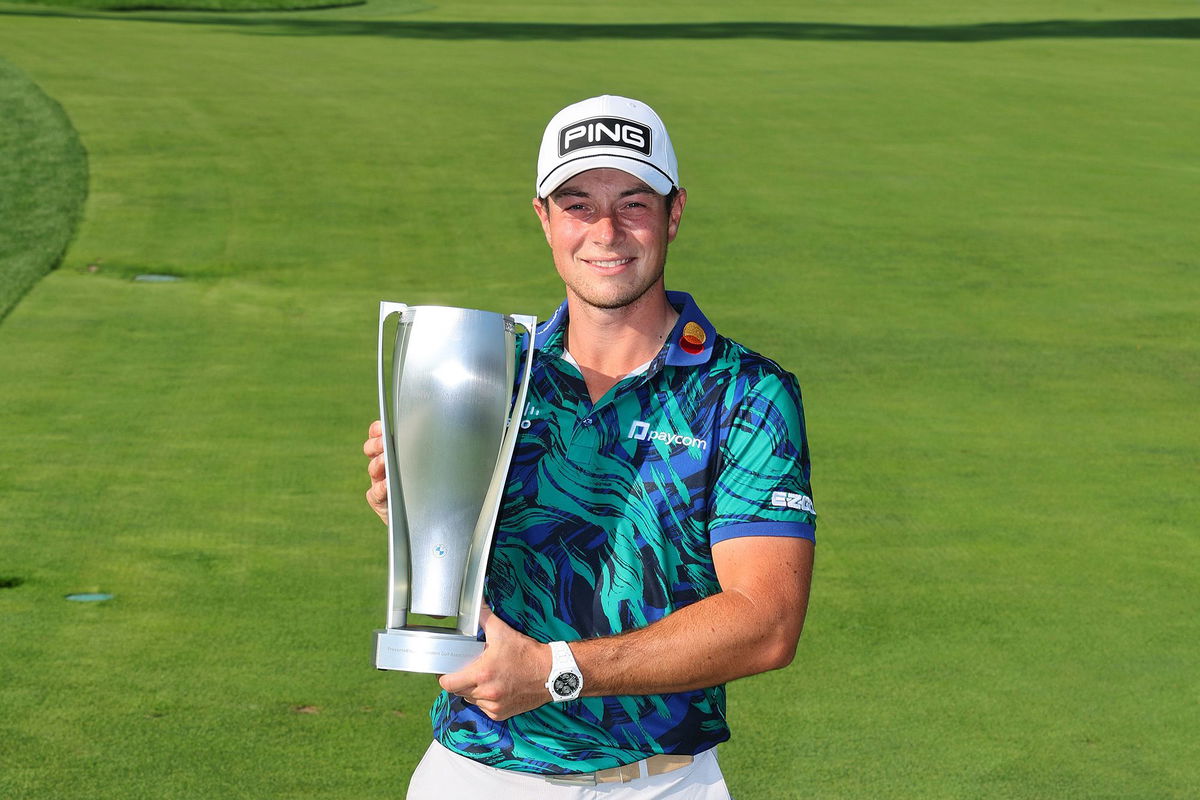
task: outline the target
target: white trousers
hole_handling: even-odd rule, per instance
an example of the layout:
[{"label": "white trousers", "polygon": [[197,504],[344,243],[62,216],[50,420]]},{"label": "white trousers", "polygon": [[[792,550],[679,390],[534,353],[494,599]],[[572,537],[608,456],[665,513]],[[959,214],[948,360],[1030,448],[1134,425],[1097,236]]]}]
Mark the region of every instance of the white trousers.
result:
[{"label": "white trousers", "polygon": [[699,754],[691,765],[664,774],[637,779],[624,783],[606,783],[593,786],[569,786],[550,783],[536,775],[490,767],[455,753],[434,741],[415,770],[409,786],[406,800],[732,800],[717,762],[715,747]]}]

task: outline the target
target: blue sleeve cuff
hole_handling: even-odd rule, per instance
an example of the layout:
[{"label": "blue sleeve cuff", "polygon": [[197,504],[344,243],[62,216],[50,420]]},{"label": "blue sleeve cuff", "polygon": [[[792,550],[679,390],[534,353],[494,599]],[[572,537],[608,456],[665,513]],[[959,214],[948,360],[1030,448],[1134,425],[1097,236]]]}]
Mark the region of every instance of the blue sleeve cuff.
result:
[{"label": "blue sleeve cuff", "polygon": [[730,539],[751,536],[765,536],[802,538],[815,542],[815,525],[810,523],[775,521],[763,521],[761,522],[747,522],[726,524],[709,532],[710,545]]}]

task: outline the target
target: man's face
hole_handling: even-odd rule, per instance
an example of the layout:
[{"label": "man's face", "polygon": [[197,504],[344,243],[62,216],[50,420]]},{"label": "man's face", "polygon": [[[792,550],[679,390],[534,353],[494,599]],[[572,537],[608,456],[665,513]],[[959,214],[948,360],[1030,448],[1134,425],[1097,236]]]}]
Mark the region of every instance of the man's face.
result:
[{"label": "man's face", "polygon": [[558,271],[566,286],[568,294],[595,308],[614,309],[629,306],[657,285],[661,286],[668,245],[675,238],[687,195],[680,189],[671,208],[666,209],[666,200],[638,178],[617,169],[603,168],[586,171],[568,180],[550,194],[546,208],[535,197],[534,207],[540,219]]}]

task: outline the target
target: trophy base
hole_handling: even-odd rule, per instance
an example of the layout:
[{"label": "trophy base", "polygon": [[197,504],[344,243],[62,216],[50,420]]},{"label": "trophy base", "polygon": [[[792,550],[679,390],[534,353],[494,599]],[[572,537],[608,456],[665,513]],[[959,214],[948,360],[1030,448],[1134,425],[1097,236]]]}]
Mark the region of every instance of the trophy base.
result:
[{"label": "trophy base", "polygon": [[377,630],[375,663],[376,669],[442,674],[458,671],[482,654],[485,646],[483,642],[450,630],[427,628],[410,628]]}]

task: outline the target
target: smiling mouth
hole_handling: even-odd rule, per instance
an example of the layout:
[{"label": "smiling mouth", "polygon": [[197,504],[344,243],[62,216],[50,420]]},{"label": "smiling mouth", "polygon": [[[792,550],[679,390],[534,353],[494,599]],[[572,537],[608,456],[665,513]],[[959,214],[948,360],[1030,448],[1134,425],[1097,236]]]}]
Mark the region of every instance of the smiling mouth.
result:
[{"label": "smiling mouth", "polygon": [[634,258],[623,258],[621,259],[611,259],[605,260],[589,259],[585,259],[586,263],[599,268],[615,268],[623,266],[632,262]]}]

